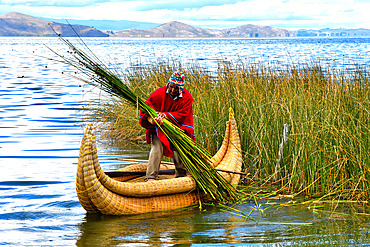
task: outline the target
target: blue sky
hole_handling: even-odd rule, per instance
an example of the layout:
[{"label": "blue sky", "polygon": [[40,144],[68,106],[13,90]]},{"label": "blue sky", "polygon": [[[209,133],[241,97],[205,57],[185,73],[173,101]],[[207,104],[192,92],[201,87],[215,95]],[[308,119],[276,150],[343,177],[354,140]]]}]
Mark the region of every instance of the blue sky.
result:
[{"label": "blue sky", "polygon": [[370,28],[370,0],[230,0],[226,1],[220,0],[139,0],[0,0],[0,14],[5,14],[11,12],[19,12],[38,17],[58,19],[99,20],[123,20],[149,22],[161,24],[167,22],[176,20],[194,26],[208,28],[216,28],[233,27],[247,24],[280,27],[292,30],[303,28]]}]

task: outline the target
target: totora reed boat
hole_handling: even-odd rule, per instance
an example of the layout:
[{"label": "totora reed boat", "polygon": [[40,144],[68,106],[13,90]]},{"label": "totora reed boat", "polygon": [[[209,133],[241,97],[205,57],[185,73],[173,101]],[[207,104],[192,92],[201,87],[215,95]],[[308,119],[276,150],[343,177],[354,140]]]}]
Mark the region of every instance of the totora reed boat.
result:
[{"label": "totora reed boat", "polygon": [[[84,133],[81,144],[76,179],[76,189],[79,201],[84,209],[90,213],[99,213],[110,215],[123,215],[144,213],[177,209],[192,205],[197,203],[202,199],[193,178],[189,175],[186,177],[174,178],[174,175],[160,175],[158,180],[149,182],[144,182],[144,177],[139,175],[131,175],[111,178],[103,171],[98,160],[95,136],[92,132],[92,125],[88,125]],[[242,157],[240,144],[240,140],[233,112],[230,108],[229,113],[229,120],[226,124],[225,136],[222,145],[218,151],[213,157],[213,165],[224,178],[233,185],[238,185],[240,178],[240,173],[242,166]],[[147,163],[140,163],[122,168],[116,171],[131,172],[145,171]],[[161,164],[161,170],[173,169],[175,165],[165,164]]]}]

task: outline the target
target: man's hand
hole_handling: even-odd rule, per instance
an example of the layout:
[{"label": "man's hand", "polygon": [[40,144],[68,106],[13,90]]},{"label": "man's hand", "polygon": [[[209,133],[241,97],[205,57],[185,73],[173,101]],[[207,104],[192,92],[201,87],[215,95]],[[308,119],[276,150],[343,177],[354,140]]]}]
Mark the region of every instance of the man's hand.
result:
[{"label": "man's hand", "polygon": [[150,117],[148,117],[149,124],[150,122],[153,126],[154,124],[155,126],[156,122],[160,125],[163,125],[163,118],[167,117],[166,116],[164,113],[160,112],[158,112],[158,116],[154,119],[153,119]]},{"label": "man's hand", "polygon": [[158,115],[155,119],[159,125],[163,125],[163,120],[166,116],[164,113],[160,112],[158,112]]}]

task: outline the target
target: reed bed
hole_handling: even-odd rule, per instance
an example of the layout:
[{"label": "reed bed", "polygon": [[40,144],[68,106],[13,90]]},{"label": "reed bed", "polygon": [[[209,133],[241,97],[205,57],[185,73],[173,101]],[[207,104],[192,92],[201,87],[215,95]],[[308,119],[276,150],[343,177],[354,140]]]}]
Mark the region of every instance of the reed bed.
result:
[{"label": "reed bed", "polygon": [[[308,65],[292,65],[284,67],[257,65],[242,61],[227,63],[220,61],[216,72],[212,72],[195,64],[185,67],[170,61],[164,62],[155,62],[143,68],[131,69],[121,75],[129,82],[139,96],[146,96],[159,87],[165,85],[172,72],[180,67],[186,73],[186,88],[192,93],[194,100],[194,124],[197,142],[214,154],[221,144],[229,107],[233,107],[238,125],[244,157],[244,169],[250,171],[252,176],[244,180],[244,185],[273,186],[277,192],[323,198],[339,198],[364,202],[369,200],[370,162],[370,95],[369,68],[359,68],[348,71],[339,71],[334,68],[323,68],[318,61]],[[116,101],[91,111],[91,116],[104,123],[112,138],[119,138],[127,133],[133,133],[131,140],[136,143],[140,142],[137,137],[142,135],[143,131],[132,114],[124,114],[125,111],[132,111],[122,102]],[[289,134],[283,137],[284,124]]]}]

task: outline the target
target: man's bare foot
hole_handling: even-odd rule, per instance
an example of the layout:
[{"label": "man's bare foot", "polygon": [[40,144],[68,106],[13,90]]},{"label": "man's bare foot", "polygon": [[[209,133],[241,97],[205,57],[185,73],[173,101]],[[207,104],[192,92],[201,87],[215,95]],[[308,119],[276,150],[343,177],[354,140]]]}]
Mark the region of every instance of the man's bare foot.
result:
[{"label": "man's bare foot", "polygon": [[151,178],[149,178],[144,181],[148,182],[155,181],[155,179]]}]

